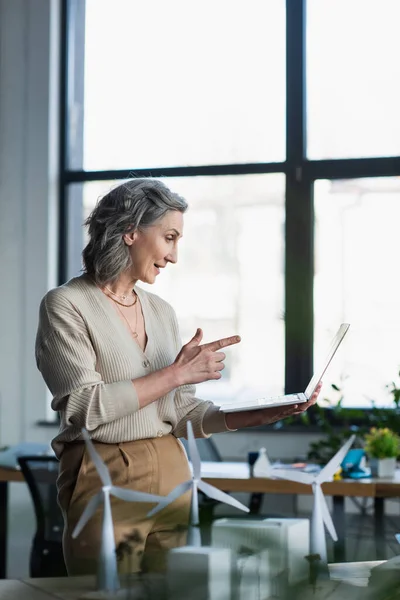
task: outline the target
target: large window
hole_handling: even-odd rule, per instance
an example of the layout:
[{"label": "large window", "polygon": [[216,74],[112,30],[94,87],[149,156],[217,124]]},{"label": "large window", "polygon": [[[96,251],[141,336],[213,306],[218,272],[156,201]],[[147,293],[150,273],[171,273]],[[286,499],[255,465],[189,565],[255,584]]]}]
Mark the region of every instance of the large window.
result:
[{"label": "large window", "polygon": [[190,165],[282,161],[285,156],[285,6],[283,0],[205,0],[195,3],[184,0],[86,0],[84,63],[84,168],[88,170],[177,166]]},{"label": "large window", "polygon": [[316,359],[322,355],[340,321],[351,322],[348,338],[329,370],[327,381],[340,387],[344,394],[344,406],[376,405],[388,405],[389,395],[384,384],[395,380],[400,367],[400,325],[398,301],[397,297],[400,286],[397,282],[398,248],[397,228],[400,221],[400,178],[367,178],[354,180],[318,181],[315,185],[315,214],[316,228],[314,294],[315,322],[315,345]]},{"label": "large window", "polygon": [[307,42],[308,156],[313,159],[387,156],[400,154],[400,121],[398,111],[400,100],[400,66],[398,58],[400,51],[400,40],[398,34],[398,24],[400,20],[400,1],[392,0],[307,0]]},{"label": "large window", "polygon": [[[185,216],[184,235],[180,242],[178,263],[167,268],[152,286],[142,284],[143,288],[158,294],[171,303],[177,313],[183,341],[188,341],[200,325],[203,329],[205,342],[231,335],[238,330],[243,338],[242,344],[225,350],[227,357],[222,381],[205,383],[198,387],[201,397],[222,403],[232,398],[251,399],[268,389],[276,395],[284,392],[284,235],[284,177],[280,174],[217,177],[186,177],[169,179],[165,182],[189,199],[190,207]],[[110,182],[92,182],[72,191],[83,194],[82,221],[89,214],[97,199],[114,185]],[[260,352],[253,350],[261,347],[260,340],[268,340]],[[85,241],[85,231],[81,229],[81,247]]]},{"label": "large window", "polygon": [[397,0],[206,0],[196,5],[180,0],[64,0],[63,38],[64,92],[61,198],[61,281],[78,274],[86,232],[81,225],[99,197],[119,182],[132,176],[157,177],[186,198],[189,204],[178,264],[167,269],[151,289],[173,304],[178,316],[184,342],[201,326],[208,340],[238,332],[244,341],[229,352],[222,381],[200,385],[199,395],[218,401],[303,390],[336,329],[343,320],[352,326],[326,377],[322,396],[328,396],[331,382],[343,388],[345,406],[369,406],[371,399],[384,406],[390,399],[385,385],[395,378],[400,364],[399,328],[396,316],[396,227],[400,210],[400,127],[396,108],[400,101],[398,44],[395,26],[400,15]]}]

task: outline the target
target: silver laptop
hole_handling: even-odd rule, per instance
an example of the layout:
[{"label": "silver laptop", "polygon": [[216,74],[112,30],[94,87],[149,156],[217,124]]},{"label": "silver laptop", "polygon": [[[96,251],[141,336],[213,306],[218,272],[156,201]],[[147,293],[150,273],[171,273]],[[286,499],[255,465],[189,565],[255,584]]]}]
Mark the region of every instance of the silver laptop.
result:
[{"label": "silver laptop", "polygon": [[256,400],[240,401],[224,405],[220,407],[220,411],[227,413],[232,412],[236,412],[244,410],[256,410],[271,407],[275,407],[306,402],[310,399],[319,382],[322,378],[338,348],[351,325],[344,323],[340,326],[331,344],[327,357],[320,369],[313,375],[304,392],[274,397],[262,398]]}]

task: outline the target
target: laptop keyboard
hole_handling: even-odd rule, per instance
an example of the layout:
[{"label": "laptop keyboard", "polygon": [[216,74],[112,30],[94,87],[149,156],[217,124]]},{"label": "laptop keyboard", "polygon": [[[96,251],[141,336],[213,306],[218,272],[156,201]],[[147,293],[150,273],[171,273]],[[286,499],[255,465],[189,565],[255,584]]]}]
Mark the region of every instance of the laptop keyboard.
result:
[{"label": "laptop keyboard", "polygon": [[285,403],[291,404],[304,401],[299,396],[299,394],[291,394],[293,395],[280,396],[268,397],[264,398],[260,398],[256,400],[248,400],[225,404],[223,405],[223,409],[235,408],[237,409],[242,408],[246,409],[248,407],[266,406],[270,405],[273,406],[280,403],[287,404]]},{"label": "laptop keyboard", "polygon": [[291,402],[299,400],[298,394],[293,394],[291,395],[287,395],[271,397],[261,398],[256,401],[260,404],[266,404],[271,403],[273,404],[281,402]]}]

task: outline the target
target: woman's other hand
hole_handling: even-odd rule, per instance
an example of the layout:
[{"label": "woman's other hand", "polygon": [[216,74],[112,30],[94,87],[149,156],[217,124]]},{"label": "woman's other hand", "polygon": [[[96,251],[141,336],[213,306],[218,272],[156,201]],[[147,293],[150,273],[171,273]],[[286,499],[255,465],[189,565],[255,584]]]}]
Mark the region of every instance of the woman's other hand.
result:
[{"label": "woman's other hand", "polygon": [[187,344],[183,346],[172,366],[177,376],[178,385],[195,384],[211,380],[217,380],[221,378],[221,372],[224,368],[225,353],[220,351],[221,349],[240,342],[240,336],[234,336],[214,341],[206,344],[200,345],[203,335],[202,329],[197,329],[196,334]]},{"label": "woman's other hand", "polygon": [[314,392],[309,400],[303,403],[286,406],[270,407],[265,409],[250,411],[243,411],[235,413],[227,413],[225,416],[226,423],[229,429],[237,429],[274,423],[288,417],[304,413],[308,408],[316,403],[323,383],[319,382]]}]

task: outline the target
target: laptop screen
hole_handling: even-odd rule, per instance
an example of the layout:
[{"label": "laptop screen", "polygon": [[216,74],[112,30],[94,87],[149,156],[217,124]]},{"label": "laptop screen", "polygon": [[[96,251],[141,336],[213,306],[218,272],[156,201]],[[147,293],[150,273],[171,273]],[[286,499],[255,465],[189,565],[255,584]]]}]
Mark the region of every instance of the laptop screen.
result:
[{"label": "laptop screen", "polygon": [[319,382],[322,378],[338,348],[347,332],[350,326],[348,323],[342,323],[332,342],[328,354],[325,360],[320,369],[315,372],[306,389],[304,393],[307,398],[310,398],[312,394]]}]

